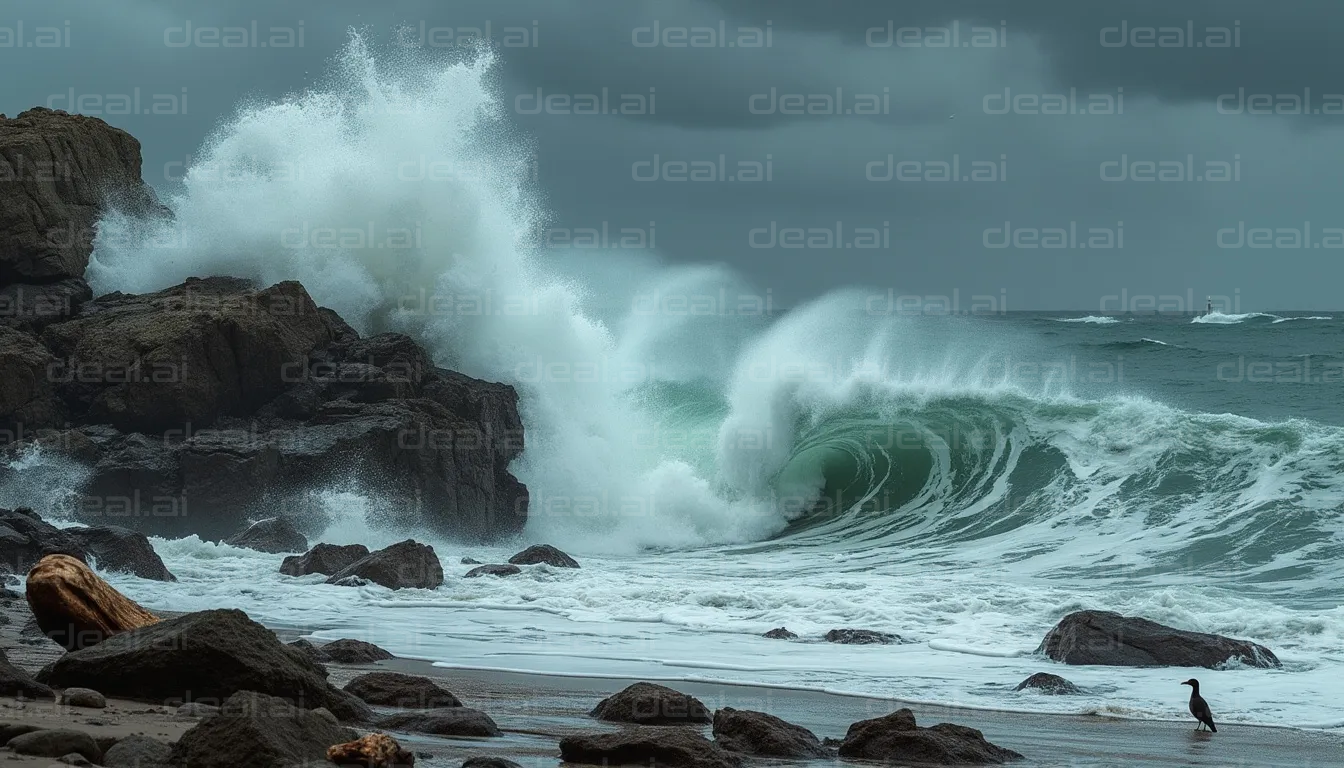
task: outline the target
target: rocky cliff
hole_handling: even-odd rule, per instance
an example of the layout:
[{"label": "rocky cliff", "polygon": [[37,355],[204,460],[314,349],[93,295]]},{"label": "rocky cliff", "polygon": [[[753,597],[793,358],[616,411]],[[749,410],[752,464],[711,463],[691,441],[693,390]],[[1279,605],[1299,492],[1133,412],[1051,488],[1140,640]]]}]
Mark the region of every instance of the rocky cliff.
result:
[{"label": "rocky cliff", "polygon": [[[342,486],[369,494],[380,504],[379,515],[388,524],[426,526],[447,535],[480,540],[516,533],[526,522],[528,491],[507,469],[524,446],[515,390],[437,367],[414,339],[395,333],[362,338],[332,311],[318,306],[298,282],[261,287],[231,276],[196,278],[153,294],[90,296],[83,278],[92,240],[54,239],[53,232],[90,229],[109,205],[144,209],[158,204],[139,178],[139,142],[99,120],[39,109],[0,122],[0,155],[10,176],[0,187],[0,442],[10,458],[36,447],[90,466],[92,476],[69,512],[89,524],[114,524],[159,535],[221,538],[237,531],[248,518],[284,515],[302,527],[317,528],[324,513],[310,501],[313,491]],[[44,297],[46,312],[34,312],[36,299]]]}]

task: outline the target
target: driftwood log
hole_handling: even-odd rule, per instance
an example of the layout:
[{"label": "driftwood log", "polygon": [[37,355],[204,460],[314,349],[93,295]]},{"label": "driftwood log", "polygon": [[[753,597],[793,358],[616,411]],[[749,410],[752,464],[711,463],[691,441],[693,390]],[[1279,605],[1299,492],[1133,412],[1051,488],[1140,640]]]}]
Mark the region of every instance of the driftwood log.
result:
[{"label": "driftwood log", "polygon": [[330,762],[343,766],[359,765],[369,768],[397,768],[414,765],[414,754],[403,749],[395,739],[383,733],[372,733],[352,742],[330,746],[327,751],[327,758]]},{"label": "driftwood log", "polygon": [[71,556],[56,554],[43,557],[28,573],[26,587],[27,601],[39,627],[48,637],[72,651],[93,646],[110,636],[158,622],[158,617],[123,595],[92,571],[86,564]]}]

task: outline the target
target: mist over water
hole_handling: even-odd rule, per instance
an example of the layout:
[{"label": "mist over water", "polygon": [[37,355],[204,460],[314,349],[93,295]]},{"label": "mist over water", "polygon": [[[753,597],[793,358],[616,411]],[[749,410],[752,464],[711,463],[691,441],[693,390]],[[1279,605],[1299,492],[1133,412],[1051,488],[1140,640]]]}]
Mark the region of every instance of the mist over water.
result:
[{"label": "mist over water", "polygon": [[[423,342],[438,364],[518,388],[528,448],[512,469],[533,494],[526,537],[595,557],[571,583],[548,573],[512,584],[455,584],[430,597],[351,591],[340,596],[391,610],[412,599],[424,628],[471,600],[547,611],[560,635],[582,622],[646,621],[678,631],[753,634],[779,622],[801,631],[851,624],[901,632],[952,658],[930,663],[971,691],[976,659],[1025,653],[1063,612],[1085,606],[1126,610],[1192,628],[1266,639],[1290,662],[1288,675],[1344,665],[1344,621],[1334,596],[1344,584],[1340,498],[1344,488],[1344,432],[1327,401],[1308,419],[1270,419],[1277,390],[1242,409],[1230,389],[1198,403],[1179,386],[1186,371],[1225,364],[1224,344],[1254,355],[1284,342],[1211,334],[1313,333],[1332,321],[1256,313],[1134,322],[1109,317],[907,317],[869,312],[865,290],[833,293],[791,310],[743,311],[742,298],[768,296],[721,266],[663,268],[648,254],[553,252],[539,238],[549,213],[531,185],[532,147],[512,128],[495,84],[495,55],[486,49],[450,62],[415,52],[379,56],[355,36],[322,86],[275,103],[243,104],[201,149],[166,222],[106,217],[88,275],[97,293],[154,291],[193,276],[232,274],[267,284],[294,279],[363,333],[402,331]],[[339,519],[322,541],[379,540],[364,517],[375,502],[345,488],[327,490],[324,503]],[[237,573],[272,565],[260,556],[200,542],[167,543],[171,567],[189,572],[201,558],[238,560]],[[1151,674],[1125,672],[1122,697],[1137,714],[1161,713]],[[880,688],[893,672],[870,669],[849,649],[830,648],[825,667],[866,670],[853,684]],[[256,589],[302,607],[319,585],[276,580]],[[489,653],[460,638],[416,655],[484,659]],[[669,310],[668,297],[724,297],[706,313]],[[680,636],[690,655],[734,655]],[[160,586],[130,584],[128,590],[168,604]],[[617,636],[593,642],[636,655]],[[1275,722],[1303,722],[1290,707]],[[808,682],[775,670],[784,685]]]}]

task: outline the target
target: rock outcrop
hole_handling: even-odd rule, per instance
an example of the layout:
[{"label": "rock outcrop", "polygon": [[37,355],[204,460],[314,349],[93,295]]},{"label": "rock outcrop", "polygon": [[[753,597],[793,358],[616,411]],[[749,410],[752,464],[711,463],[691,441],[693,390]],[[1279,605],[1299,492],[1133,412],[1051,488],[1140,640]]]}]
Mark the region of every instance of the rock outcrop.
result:
[{"label": "rock outcrop", "polygon": [[206,718],[182,735],[172,750],[171,763],[194,768],[233,768],[244,765],[260,768],[284,768],[295,765],[312,765],[325,763],[329,747],[353,741],[357,735],[352,729],[331,723],[318,713],[293,706],[283,698],[243,690],[225,699],[220,714]]},{"label": "rock outcrop", "polygon": [[103,570],[129,573],[146,579],[170,582],[177,581],[176,577],[169,571],[144,534],[140,532],[114,526],[80,527],[64,529],[64,533],[76,541],[95,559],[97,567]]},{"label": "rock outcrop", "polygon": [[441,564],[432,547],[410,540],[406,540],[369,554],[330,576],[326,583],[338,584],[354,576],[393,589],[410,588],[433,589],[443,584],[443,572]]},{"label": "rock outcrop", "polygon": [[140,734],[133,734],[120,739],[112,746],[105,751],[100,764],[108,768],[156,768],[168,766],[173,747],[163,742]]},{"label": "rock outcrop", "polygon": [[1066,615],[1045,637],[1037,651],[1056,661],[1078,665],[1215,667],[1235,661],[1248,666],[1267,668],[1280,667],[1280,662],[1271,650],[1256,643],[1210,634],[1175,629],[1147,620],[1105,611],[1081,611]]},{"label": "rock outcrop", "polygon": [[0,696],[4,696],[25,699],[53,699],[55,695],[54,691],[48,686],[37,681],[28,673],[10,662],[4,651],[0,648]]},{"label": "rock outcrop", "polygon": [[798,635],[784,627],[778,627],[764,633],[763,636],[768,639],[781,639],[788,640],[797,639]]},{"label": "rock outcrop", "polygon": [[894,644],[901,643],[902,639],[899,635],[863,629],[843,628],[845,629],[834,629],[827,632],[824,638],[827,642],[842,644],[864,645],[869,644]]},{"label": "rock outcrop", "polygon": [[839,757],[900,764],[935,765],[975,765],[1000,764],[1021,759],[1023,755],[987,742],[979,730],[943,722],[931,727],[918,727],[910,709],[901,709],[891,715],[853,723],[839,746]]},{"label": "rock outcrop", "polygon": [[515,565],[523,565],[546,564],[554,567],[571,568],[580,568],[578,562],[562,551],[550,545],[533,545],[511,557],[508,562]]},{"label": "rock outcrop", "polygon": [[460,707],[461,703],[454,694],[428,678],[394,672],[381,671],[360,675],[351,681],[342,689],[369,704],[414,709],[429,709],[447,707]]},{"label": "rock outcrop", "polygon": [[325,707],[344,720],[363,720],[369,715],[366,705],[326,683],[326,670],[301,651],[284,646],[271,631],[248,618],[242,611],[229,609],[192,613],[113,636],[98,645],[62,655],[38,680],[54,687],[89,686],[109,696],[174,705],[187,700],[216,704],[242,690],[285,697],[307,708]]},{"label": "rock outcrop", "polygon": [[518,566],[510,564],[487,564],[473,568],[464,574],[464,578],[476,578],[484,576],[492,576],[501,577],[521,574],[521,570]]},{"label": "rock outcrop", "polygon": [[270,553],[300,552],[308,549],[307,539],[289,520],[279,517],[273,517],[254,522],[238,533],[224,541],[232,546],[254,549],[258,551]]},{"label": "rock outcrop", "polygon": [[46,636],[72,651],[91,648],[115,636],[157,623],[157,617],[119,592],[96,574],[82,561],[70,556],[57,554],[44,557],[28,572],[26,588],[27,601],[38,625]]},{"label": "rock outcrop", "polygon": [[0,509],[0,572],[24,574],[46,555],[63,554],[82,561],[86,558],[85,550],[80,541],[68,532],[57,528],[44,521],[31,509],[22,507],[14,510]]},{"label": "rock outcrop", "polygon": [[724,707],[715,712],[713,718],[713,732],[715,743],[729,751],[758,756],[795,759],[819,758],[828,757],[829,752],[812,732],[802,727],[765,713]]},{"label": "rock outcrop", "polygon": [[376,722],[377,727],[388,730],[444,736],[469,737],[495,737],[501,733],[496,723],[486,714],[478,710],[460,706],[430,710],[398,712],[379,718]]},{"label": "rock outcrop", "polygon": [[1014,691],[1036,690],[1049,695],[1072,695],[1081,693],[1081,689],[1067,679],[1048,673],[1035,673],[1017,685]]},{"label": "rock outcrop", "polygon": [[642,682],[633,684],[602,701],[590,712],[590,716],[602,720],[648,725],[674,725],[711,723],[712,719],[708,708],[696,698],[661,685]]},{"label": "rock outcrop", "polygon": [[569,735],[560,740],[561,760],[565,762],[606,766],[627,765],[660,765],[672,768],[737,768],[741,760],[691,729],[639,726],[610,733]]},{"label": "rock outcrop", "polygon": [[348,664],[355,664],[372,663],[383,660],[394,658],[393,654],[380,647],[370,643],[353,639],[340,639],[324,645],[318,649],[328,657],[332,662]]},{"label": "rock outcrop", "polygon": [[281,573],[296,577],[315,573],[329,575],[336,573],[358,561],[369,554],[369,550],[363,544],[339,545],[319,543],[303,555],[293,555],[285,558],[280,568]]},{"label": "rock outcrop", "polygon": [[135,138],[99,119],[36,107],[8,120],[0,117],[0,173],[5,183],[0,184],[0,285],[15,283],[41,284],[83,276],[93,247],[94,225],[102,213],[114,207],[137,215],[160,209],[150,188],[141,181],[141,146]]}]

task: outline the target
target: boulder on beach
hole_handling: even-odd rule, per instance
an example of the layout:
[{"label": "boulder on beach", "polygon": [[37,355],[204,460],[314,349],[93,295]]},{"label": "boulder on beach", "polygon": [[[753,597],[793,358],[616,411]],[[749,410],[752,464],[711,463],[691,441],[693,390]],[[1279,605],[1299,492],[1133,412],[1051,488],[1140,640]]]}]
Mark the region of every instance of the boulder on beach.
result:
[{"label": "boulder on beach", "polygon": [[83,276],[92,252],[96,223],[104,212],[114,207],[137,215],[162,211],[151,188],[141,180],[141,145],[133,136],[97,118],[39,107],[25,111],[10,120],[0,116],[0,164],[6,183],[0,186],[0,285],[18,282],[39,284]]},{"label": "boulder on beach", "polygon": [[99,692],[93,689],[78,687],[69,687],[62,691],[60,697],[60,703],[67,706],[100,709],[106,708],[107,704],[105,697]]},{"label": "boulder on beach", "polygon": [[177,581],[176,577],[169,571],[145,535],[137,531],[114,526],[97,526],[93,527],[74,527],[65,529],[65,533],[77,541],[87,553],[95,558],[97,567],[102,570],[129,573],[141,578],[169,582]]},{"label": "boulder on beach", "polygon": [[770,639],[797,639],[797,634],[789,630],[785,627],[779,627],[765,632],[763,637]]},{"label": "boulder on beach", "polygon": [[301,638],[287,644],[288,647],[301,651],[312,660],[320,664],[324,664],[332,660],[329,654],[306,639]]},{"label": "boulder on beach", "polygon": [[1216,667],[1235,661],[1250,667],[1279,668],[1280,662],[1271,650],[1257,643],[1210,634],[1175,629],[1142,618],[1128,617],[1110,611],[1079,611],[1066,616],[1048,632],[1037,651],[1056,661],[1078,665]]},{"label": "boulder on beach", "polygon": [[492,737],[501,735],[498,726],[488,715],[478,710],[460,706],[428,710],[398,712],[379,718],[375,725],[382,729],[442,736],[473,737]]},{"label": "boulder on beach", "polygon": [[71,729],[49,729],[30,732],[12,738],[6,745],[17,754],[51,758],[59,758],[69,754],[78,754],[96,764],[102,759],[102,753],[93,737],[84,732]]},{"label": "boulder on beach", "polygon": [[839,747],[839,757],[900,764],[941,765],[975,765],[998,764],[1021,759],[1023,755],[987,742],[979,730],[947,723],[926,727],[918,727],[911,710],[904,708],[884,717],[860,721],[851,725]]},{"label": "boulder on beach", "polygon": [[171,761],[175,765],[197,768],[233,768],[244,765],[254,768],[284,768],[299,764],[311,765],[325,763],[328,749],[334,745],[348,743],[358,736],[352,729],[333,724],[317,713],[296,707],[283,698],[243,690],[230,696],[224,702],[218,715],[206,718],[182,735],[172,749]]},{"label": "boulder on beach", "polygon": [[492,576],[501,577],[521,574],[521,570],[518,566],[510,564],[488,564],[476,567],[464,574],[464,578],[475,578],[483,576]]},{"label": "boulder on beach", "polygon": [[319,543],[302,555],[292,555],[285,558],[280,567],[280,573],[296,577],[317,573],[328,575],[335,574],[369,554],[369,550],[363,544],[339,545]]},{"label": "boulder on beach", "polygon": [[240,691],[253,691],[290,698],[309,708],[326,707],[346,721],[368,718],[367,706],[326,683],[326,670],[299,650],[285,647],[272,632],[235,608],[190,613],[109,637],[100,644],[63,655],[40,678],[41,682],[58,687],[81,686],[93,688],[110,696],[173,705],[186,700],[215,704]]},{"label": "boulder on beach", "polygon": [[319,650],[325,654],[331,662],[346,664],[365,664],[394,658],[393,654],[371,643],[353,639],[341,639],[320,646]]},{"label": "boulder on beach", "polygon": [[357,577],[393,589],[410,588],[433,589],[443,584],[443,573],[441,564],[432,547],[408,539],[381,550],[373,552],[330,576],[326,583],[339,584],[350,577]]},{"label": "boulder on beach", "polygon": [[712,729],[715,743],[727,750],[755,756],[800,759],[829,757],[829,752],[812,732],[802,727],[765,713],[724,707],[714,712]]},{"label": "boulder on beach", "polygon": [[493,756],[473,756],[464,761],[459,768],[522,768],[522,766],[515,762],[501,757]]},{"label": "boulder on beach", "polygon": [[12,510],[0,509],[0,572],[24,574],[45,556],[53,554],[64,554],[79,560],[85,560],[85,551],[79,540],[68,533],[45,522],[31,508],[22,507]]},{"label": "boulder on beach", "polygon": [[1016,686],[1015,691],[1020,691],[1029,689],[1038,690],[1045,694],[1052,695],[1072,695],[1081,693],[1081,689],[1066,679],[1056,675],[1042,672],[1033,674]]},{"label": "boulder on beach", "polygon": [[107,768],[168,768],[173,747],[166,743],[140,734],[132,734],[120,739],[105,751],[100,764]]},{"label": "boulder on beach", "polygon": [[455,695],[429,678],[388,671],[379,671],[358,676],[345,685],[343,690],[359,698],[368,704],[415,709],[428,709],[444,707],[460,707],[461,703]]},{"label": "boulder on beach", "polygon": [[8,659],[3,649],[0,649],[0,696],[28,699],[51,699],[55,697],[54,691],[48,686],[37,681],[27,672],[11,663]]},{"label": "boulder on beach", "polygon": [[508,562],[515,565],[523,565],[546,564],[554,567],[569,568],[580,568],[578,562],[562,551],[550,545],[533,545],[511,557]]},{"label": "boulder on beach", "polygon": [[368,768],[398,768],[415,764],[415,755],[403,748],[393,737],[380,733],[373,733],[351,742],[330,746],[326,752],[327,760],[338,765],[356,765]]},{"label": "boulder on beach", "polygon": [[696,698],[661,685],[642,682],[631,685],[619,692],[603,700],[590,712],[590,716],[601,720],[649,725],[707,724],[713,721],[708,708]]},{"label": "boulder on beach", "polygon": [[864,645],[869,644],[892,644],[901,643],[902,639],[899,635],[863,629],[843,628],[845,629],[834,629],[827,632],[824,638],[827,642],[842,644]]},{"label": "boulder on beach", "polygon": [[291,521],[280,517],[273,517],[254,522],[224,542],[232,546],[248,548],[267,553],[301,552],[309,549],[306,537],[296,529]]},{"label": "boulder on beach", "polygon": [[125,632],[151,625],[158,621],[157,617],[119,592],[96,574],[82,561],[70,556],[57,554],[44,557],[28,573],[26,585],[27,601],[38,625],[46,636],[71,651],[89,648]]},{"label": "boulder on beach", "polygon": [[577,734],[564,737],[559,744],[562,762],[605,766],[626,765],[659,765],[671,768],[737,768],[741,760],[707,739],[693,729],[639,726],[609,733]]}]

